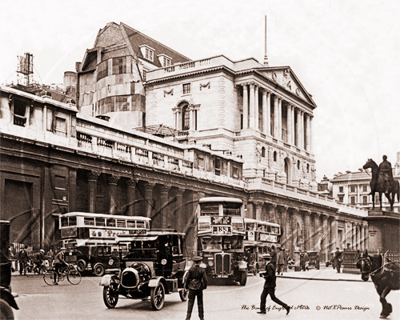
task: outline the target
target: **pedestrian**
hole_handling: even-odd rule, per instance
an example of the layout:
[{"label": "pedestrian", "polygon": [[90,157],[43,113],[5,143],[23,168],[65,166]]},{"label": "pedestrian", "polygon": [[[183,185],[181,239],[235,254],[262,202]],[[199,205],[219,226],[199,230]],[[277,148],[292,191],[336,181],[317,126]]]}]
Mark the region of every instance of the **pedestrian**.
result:
[{"label": "pedestrian", "polygon": [[335,257],[334,259],[336,267],[337,273],[340,273],[341,271],[342,258],[342,254],[340,250],[339,251],[339,247],[337,247],[336,250],[334,257]]},{"label": "pedestrian", "polygon": [[192,257],[193,263],[192,267],[190,268],[185,276],[184,282],[185,289],[189,290],[188,299],[188,307],[187,311],[186,320],[190,320],[192,311],[194,304],[195,298],[197,295],[198,313],[200,320],[204,320],[203,294],[203,290],[207,288],[207,278],[205,270],[200,265],[201,260],[202,262],[202,257],[198,256]]},{"label": "pedestrian", "polygon": [[305,271],[309,271],[309,257],[307,252],[305,250],[304,253],[304,257],[305,263],[304,267]]},{"label": "pedestrian", "polygon": [[22,245],[21,248],[20,253],[19,251],[18,256],[19,266],[20,270],[19,271],[21,276],[22,274],[26,275],[26,269],[29,258],[28,254],[24,245]]},{"label": "pedestrian", "polygon": [[268,295],[270,295],[271,299],[276,303],[282,306],[286,310],[286,314],[289,314],[291,307],[277,298],[275,295],[276,280],[275,269],[267,254],[266,259],[267,259],[266,264],[266,271],[260,273],[260,276],[264,277],[265,281],[263,289],[261,296],[260,309],[257,313],[262,314],[266,314],[266,300]]},{"label": "pedestrian", "polygon": [[302,250],[300,250],[300,266],[302,271],[306,271],[306,266],[305,268],[306,263],[306,259],[305,252]]},{"label": "pedestrian", "polygon": [[276,250],[274,245],[272,245],[271,248],[271,254],[270,252],[271,260],[272,265],[273,263],[274,269],[276,269],[277,259],[277,255]]},{"label": "pedestrian", "polygon": [[47,251],[47,256],[49,267],[50,268],[52,268],[53,267],[54,253],[51,247],[50,248],[48,252]]},{"label": "pedestrian", "polygon": [[289,259],[288,255],[288,251],[287,249],[283,249],[283,255],[284,263],[283,272],[287,272],[288,270],[288,259]]},{"label": "pedestrian", "polygon": [[277,259],[277,275],[283,275],[284,259],[284,255],[283,250],[285,249],[278,248]]}]

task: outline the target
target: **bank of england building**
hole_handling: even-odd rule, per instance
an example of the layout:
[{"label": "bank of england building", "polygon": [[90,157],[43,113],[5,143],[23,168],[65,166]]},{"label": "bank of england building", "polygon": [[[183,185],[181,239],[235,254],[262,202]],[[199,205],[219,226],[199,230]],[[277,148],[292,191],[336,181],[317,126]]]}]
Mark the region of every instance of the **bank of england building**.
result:
[{"label": "bank of england building", "polygon": [[240,198],[245,203],[245,217],[280,223],[283,232],[280,244],[292,254],[301,249],[320,252],[325,257],[337,247],[343,248],[349,242],[352,249],[365,249],[368,245],[368,225],[363,219],[368,212],[356,206],[341,204],[331,197],[317,191],[315,164],[312,146],[314,111],[317,106],[310,94],[289,66],[270,66],[253,58],[234,61],[223,55],[197,60],[192,60],[123,23],[109,23],[98,31],[93,48],[86,50],[83,60],[76,64],[76,72],[66,72],[64,79],[75,94],[67,98],[58,99],[47,92],[32,93],[15,86],[0,86],[1,168],[1,219],[13,219],[11,241],[24,243],[35,248],[47,248],[59,239],[57,215],[75,211],[147,216],[152,218],[152,228],[173,228],[186,234],[188,249],[193,247],[194,213],[198,198],[216,196]]}]

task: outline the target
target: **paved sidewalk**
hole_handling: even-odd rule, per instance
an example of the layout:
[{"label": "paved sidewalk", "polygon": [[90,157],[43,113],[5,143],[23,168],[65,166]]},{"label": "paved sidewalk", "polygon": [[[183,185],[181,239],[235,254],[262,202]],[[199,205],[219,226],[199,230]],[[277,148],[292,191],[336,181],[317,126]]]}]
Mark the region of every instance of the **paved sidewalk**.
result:
[{"label": "paved sidewalk", "polygon": [[[331,267],[321,267],[320,270],[315,269],[311,269],[308,271],[300,271],[288,270],[288,272],[284,272],[282,276],[277,276],[283,278],[301,279],[314,280],[337,281],[357,281],[364,282],[361,278],[361,274],[357,274],[339,273]],[[371,279],[367,280],[371,282]]]}]

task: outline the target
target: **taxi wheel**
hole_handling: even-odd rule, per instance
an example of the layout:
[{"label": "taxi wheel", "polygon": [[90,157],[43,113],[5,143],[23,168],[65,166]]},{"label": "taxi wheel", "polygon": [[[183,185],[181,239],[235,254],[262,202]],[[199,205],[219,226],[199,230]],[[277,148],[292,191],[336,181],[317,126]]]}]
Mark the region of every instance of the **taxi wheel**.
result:
[{"label": "taxi wheel", "polygon": [[96,276],[103,276],[105,272],[105,268],[103,264],[101,263],[96,263],[93,268],[93,271]]},{"label": "taxi wheel", "polygon": [[240,286],[245,286],[247,281],[247,271],[240,271],[240,278],[239,280]]},{"label": "taxi wheel", "polygon": [[160,282],[156,287],[152,288],[151,289],[151,304],[153,309],[156,310],[160,310],[162,309],[164,305],[165,295],[165,290],[163,284]]},{"label": "taxi wheel", "polygon": [[12,309],[6,301],[2,299],[0,299],[0,319],[9,319],[13,320],[14,318],[13,312]]},{"label": "taxi wheel", "polygon": [[179,295],[181,300],[184,301],[186,301],[187,300],[189,291],[187,289],[183,289],[179,291]]},{"label": "taxi wheel", "polygon": [[119,296],[118,297],[118,292],[114,291],[111,286],[105,286],[103,289],[103,300],[107,308],[114,308],[117,304]]}]

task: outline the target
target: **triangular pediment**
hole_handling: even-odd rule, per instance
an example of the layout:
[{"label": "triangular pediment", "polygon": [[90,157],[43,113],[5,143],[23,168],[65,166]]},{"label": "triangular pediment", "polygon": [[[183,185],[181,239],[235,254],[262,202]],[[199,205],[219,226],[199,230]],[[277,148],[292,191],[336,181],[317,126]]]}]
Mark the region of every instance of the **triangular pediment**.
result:
[{"label": "triangular pediment", "polygon": [[261,74],[279,85],[284,89],[315,106],[316,107],[311,95],[308,93],[299,80],[290,67],[276,67],[272,68],[264,68],[257,70]]}]

